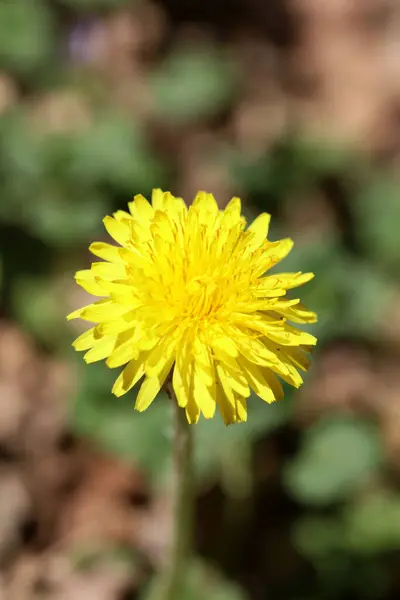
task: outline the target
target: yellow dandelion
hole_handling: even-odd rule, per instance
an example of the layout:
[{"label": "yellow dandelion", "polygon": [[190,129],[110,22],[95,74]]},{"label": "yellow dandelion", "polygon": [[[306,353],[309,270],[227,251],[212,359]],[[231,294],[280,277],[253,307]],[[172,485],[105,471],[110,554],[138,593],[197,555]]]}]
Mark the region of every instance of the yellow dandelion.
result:
[{"label": "yellow dandelion", "polygon": [[287,290],[302,285],[314,277],[312,273],[265,274],[291,251],[294,242],[288,238],[274,242],[267,240],[270,215],[264,213],[258,216],[247,229],[239,198],[233,198],[224,210],[220,210],[212,194],[199,192],[189,209],[182,199],[160,190],[153,190],[152,205],[140,194],[129,205],[129,212],[120,211],[104,219],[105,228],[119,246],[101,242],[92,243],[89,250],[104,261],[92,263],[91,269],[76,272],[76,280],[85,290],[101,299],[70,314],[67,319],[79,318],[97,324],[74,341],[75,350],[86,351],[84,358],[89,363],[105,359],[109,368],[125,366],[116,380],[112,391],[117,397],[125,394],[144,376],[134,407],[139,411],[147,410],[170,374],[178,405],[185,409],[188,421],[196,424],[201,412],[206,419],[214,416],[217,404],[226,425],[247,420],[247,401],[252,390],[268,404],[283,397],[283,390],[278,377],[297,388],[303,383],[298,370],[306,371],[309,365],[308,353],[317,340],[314,336],[289,324],[316,322],[316,315],[303,306],[298,299],[284,299]]}]

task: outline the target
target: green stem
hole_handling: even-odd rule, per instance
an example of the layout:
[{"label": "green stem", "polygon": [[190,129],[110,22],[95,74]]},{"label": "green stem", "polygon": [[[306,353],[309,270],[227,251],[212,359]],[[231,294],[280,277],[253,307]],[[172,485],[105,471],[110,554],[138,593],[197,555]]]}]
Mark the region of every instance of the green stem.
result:
[{"label": "green stem", "polygon": [[163,593],[159,595],[160,600],[179,600],[182,594],[182,585],[186,575],[188,561],[191,557],[192,545],[193,505],[193,484],[192,480],[193,468],[192,459],[193,449],[192,428],[187,421],[185,411],[178,404],[170,379],[165,385],[165,390],[170,398],[174,415],[173,454],[173,471],[172,494],[173,525],[171,549],[165,569],[164,578]]}]

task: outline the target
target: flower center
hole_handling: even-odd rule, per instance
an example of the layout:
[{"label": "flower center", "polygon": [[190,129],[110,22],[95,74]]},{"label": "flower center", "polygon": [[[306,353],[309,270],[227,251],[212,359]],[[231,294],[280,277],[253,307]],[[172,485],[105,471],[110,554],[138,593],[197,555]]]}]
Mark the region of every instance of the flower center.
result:
[{"label": "flower center", "polygon": [[192,279],[187,285],[182,296],[184,316],[196,320],[202,320],[214,315],[220,306],[217,299],[221,300],[219,291],[214,279],[206,276],[200,276]]}]

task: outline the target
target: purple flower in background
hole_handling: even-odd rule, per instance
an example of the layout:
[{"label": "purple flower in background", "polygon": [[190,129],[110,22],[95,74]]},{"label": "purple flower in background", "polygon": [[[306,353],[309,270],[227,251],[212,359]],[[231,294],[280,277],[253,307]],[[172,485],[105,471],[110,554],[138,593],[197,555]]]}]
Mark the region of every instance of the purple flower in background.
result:
[{"label": "purple flower in background", "polygon": [[79,21],[72,27],[68,36],[68,55],[71,60],[80,63],[85,63],[89,62],[93,59],[90,38],[94,27],[98,25],[97,19],[96,18]]}]

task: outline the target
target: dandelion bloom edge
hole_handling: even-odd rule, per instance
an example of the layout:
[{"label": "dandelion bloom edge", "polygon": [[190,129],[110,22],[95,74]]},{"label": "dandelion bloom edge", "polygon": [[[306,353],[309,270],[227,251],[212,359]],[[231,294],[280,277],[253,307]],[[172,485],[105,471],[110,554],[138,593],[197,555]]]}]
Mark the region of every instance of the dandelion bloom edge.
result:
[{"label": "dandelion bloom edge", "polygon": [[117,396],[123,395],[144,377],[134,407],[141,412],[148,408],[170,375],[178,404],[185,409],[188,421],[196,424],[201,413],[206,419],[214,416],[217,406],[226,425],[247,421],[247,401],[252,390],[263,400],[269,403],[284,397],[280,379],[298,388],[303,381],[299,371],[307,371],[310,363],[309,354],[317,339],[309,333],[296,328],[293,324],[314,323],[318,318],[297,299],[285,299],[287,291],[305,284],[314,277],[313,273],[268,273],[270,269],[286,257],[293,247],[292,239],[287,238],[274,242],[267,240],[270,216],[263,212],[246,228],[239,198],[232,198],[224,210],[220,210],[213,196],[200,191],[189,208],[182,199],[157,189],[153,191],[151,203],[139,194],[128,204],[129,212],[118,211],[102,220],[107,231],[117,245],[101,242],[93,242],[88,249],[102,261],[92,263],[91,268],[76,272],[75,281],[88,292],[100,299],[68,315],[68,319],[78,318],[94,323],[93,327],[79,336],[73,344],[76,350],[85,352],[84,358],[87,363],[104,360],[109,368],[125,367],[116,379],[112,391]]}]

